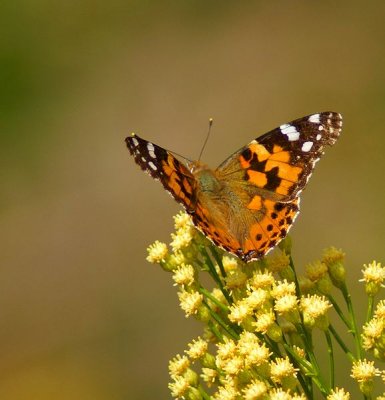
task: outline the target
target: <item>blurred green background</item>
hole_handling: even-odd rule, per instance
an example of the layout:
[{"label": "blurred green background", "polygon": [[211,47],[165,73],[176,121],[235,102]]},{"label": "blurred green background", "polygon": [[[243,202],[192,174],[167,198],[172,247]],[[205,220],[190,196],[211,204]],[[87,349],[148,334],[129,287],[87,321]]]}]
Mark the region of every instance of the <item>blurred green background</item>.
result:
[{"label": "blurred green background", "polygon": [[232,152],[260,134],[290,120],[319,111],[334,110],[344,114],[344,133],[336,146],[326,152],[302,197],[302,212],[291,233],[294,241],[294,253],[299,269],[319,255],[324,247],[331,244],[346,250],[350,283],[355,287],[363,262],[385,259],[384,200],[385,134],[385,3],[381,1],[362,2],[250,1],[66,1],[62,2],[5,0],[0,3],[0,132],[1,136],[0,237],[1,288],[0,293],[0,398],[5,400],[34,399],[169,399],[167,361],[185,348],[185,344],[200,332],[201,325],[193,319],[186,320],[179,308],[171,276],[145,261],[147,245],[156,239],[167,241],[172,230],[172,217],[179,208],[156,182],[145,176],[132,161],[123,140],[131,131],[190,158],[196,158],[205,139],[208,117],[214,117],[214,128],[203,158],[213,168]]}]

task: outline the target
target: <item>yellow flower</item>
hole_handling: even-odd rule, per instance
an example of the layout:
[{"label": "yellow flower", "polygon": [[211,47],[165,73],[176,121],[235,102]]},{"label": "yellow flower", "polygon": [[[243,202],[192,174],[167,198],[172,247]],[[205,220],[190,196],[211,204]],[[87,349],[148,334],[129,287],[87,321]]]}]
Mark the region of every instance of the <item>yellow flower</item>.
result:
[{"label": "yellow flower", "polygon": [[168,257],[167,264],[169,264],[171,270],[173,270],[181,265],[186,262],[186,258],[184,254],[180,251],[175,251]]},{"label": "yellow flower", "polygon": [[381,318],[374,317],[369,322],[364,325],[363,330],[362,336],[363,340],[363,347],[368,350],[374,347],[378,344],[381,337],[384,332],[385,328],[385,320]]},{"label": "yellow flower", "polygon": [[273,256],[267,258],[266,260],[268,269],[274,273],[278,273],[290,266],[290,256],[284,252],[281,252],[281,253],[273,255]]},{"label": "yellow flower", "polygon": [[248,288],[251,289],[251,288],[256,289],[267,289],[271,287],[274,283],[275,279],[270,271],[268,272],[255,271],[250,279],[249,278],[248,284]]},{"label": "yellow flower", "polygon": [[270,400],[292,400],[292,397],[290,393],[285,391],[281,388],[276,388],[269,391],[268,398]]},{"label": "yellow flower", "polygon": [[381,263],[377,263],[374,261],[368,265],[364,264],[364,268],[362,271],[363,275],[363,279],[359,280],[365,282],[365,289],[367,294],[372,296],[378,293],[385,279],[385,268],[381,266]]},{"label": "yellow flower", "polygon": [[271,294],[273,298],[278,299],[284,296],[289,295],[294,295],[296,294],[296,290],[295,283],[293,282],[288,283],[286,279],[283,281],[277,281],[274,285],[271,291]]},{"label": "yellow flower", "polygon": [[260,288],[259,289],[253,290],[248,292],[248,296],[243,299],[244,303],[248,305],[251,310],[261,309],[265,306],[269,305],[270,296],[268,291]]},{"label": "yellow flower", "polygon": [[166,244],[157,240],[147,248],[148,255],[146,259],[148,262],[153,263],[159,263],[164,262],[166,257],[168,253],[168,249]]},{"label": "yellow flower", "polygon": [[172,397],[177,398],[175,399],[183,398],[190,386],[190,383],[182,376],[176,376],[174,380],[175,381],[171,383],[170,382],[168,386],[171,392]]},{"label": "yellow flower", "polygon": [[239,269],[235,270],[230,271],[225,279],[226,283],[226,286],[229,290],[233,290],[239,288],[245,287],[245,286],[247,279],[247,275]]},{"label": "yellow flower", "polygon": [[383,318],[385,321],[385,300],[381,300],[377,305],[375,310],[374,315],[378,318]]},{"label": "yellow flower", "polygon": [[300,301],[301,308],[303,315],[305,325],[311,328],[314,326],[316,326],[322,330],[328,329],[329,322],[327,316],[327,310],[333,306],[330,303],[324,296],[312,295],[307,295],[306,297],[302,297]]},{"label": "yellow flower", "polygon": [[187,369],[190,365],[190,360],[185,356],[178,355],[169,361],[169,372],[170,376],[174,379],[178,376],[182,376]]},{"label": "yellow flower", "polygon": [[236,400],[238,399],[239,393],[237,389],[236,388],[232,386],[227,385],[225,386],[220,386],[217,391],[212,397],[213,400]]},{"label": "yellow flower", "polygon": [[218,372],[214,369],[208,368],[203,367],[201,376],[204,382],[205,381],[209,387],[215,382],[218,376]]},{"label": "yellow flower", "polygon": [[182,211],[181,211],[173,217],[175,230],[177,230],[181,228],[185,228],[187,225],[188,227],[192,226],[192,224],[191,217],[186,212]]},{"label": "yellow flower", "polygon": [[187,247],[191,242],[193,238],[193,228],[194,227],[185,225],[185,226],[178,229],[177,230],[175,234],[173,233],[171,234],[172,240],[170,244],[174,252],[178,251]]},{"label": "yellow flower", "polygon": [[271,327],[275,322],[276,320],[274,312],[271,310],[268,311],[263,313],[257,313],[257,318],[255,322],[253,322],[253,326],[255,327],[255,331],[261,333],[266,334]]},{"label": "yellow flower", "polygon": [[194,283],[195,277],[195,272],[194,267],[188,264],[187,265],[183,263],[175,270],[174,269],[173,279],[175,283],[174,285],[189,286]]},{"label": "yellow flower", "polygon": [[182,291],[178,293],[178,296],[180,301],[180,305],[182,309],[186,313],[186,317],[197,313],[198,309],[201,305],[203,300],[203,295],[202,295],[198,292],[194,291],[190,292],[183,290]]},{"label": "yellow flower", "polygon": [[222,263],[224,268],[227,273],[231,271],[237,270],[239,267],[237,259],[235,257],[231,257],[224,255],[222,258]]},{"label": "yellow flower", "polygon": [[325,249],[323,253],[322,262],[326,264],[328,267],[333,264],[343,262],[345,257],[345,253],[340,249],[334,248],[336,247],[331,246],[331,247]]},{"label": "yellow flower", "polygon": [[252,348],[259,345],[259,340],[257,336],[251,332],[243,331],[240,335],[239,339],[236,346],[239,353],[244,356],[248,354]]},{"label": "yellow flower", "polygon": [[355,380],[358,382],[367,382],[373,380],[375,376],[379,376],[380,374],[380,370],[374,367],[374,361],[367,361],[365,358],[364,360],[360,360],[353,362],[353,364],[351,372],[352,372],[350,376]]},{"label": "yellow flower", "polygon": [[330,394],[327,396],[327,400],[349,400],[350,398],[350,393],[345,391],[342,387],[340,390],[337,386],[336,388],[332,390]]},{"label": "yellow flower", "polygon": [[251,384],[247,385],[245,389],[243,389],[244,397],[245,400],[261,400],[266,399],[266,395],[268,390],[268,387],[266,383],[257,379],[253,379],[250,383]]},{"label": "yellow flower", "polygon": [[331,247],[324,250],[322,261],[328,268],[329,275],[332,281],[335,286],[340,288],[345,285],[346,270],[343,264],[344,259],[345,255],[342,251],[335,248],[335,247]]},{"label": "yellow flower", "polygon": [[242,300],[229,307],[229,312],[228,317],[230,321],[239,325],[241,325],[246,319],[252,315],[252,311],[253,311],[249,304],[246,301]]},{"label": "yellow flower", "polygon": [[260,344],[256,344],[255,346],[251,347],[250,348],[248,353],[244,354],[245,358],[245,366],[247,367],[260,366],[268,366],[268,362],[270,357],[272,354],[266,346],[264,342]]},{"label": "yellow flower", "polygon": [[291,389],[295,387],[296,383],[296,379],[298,369],[295,369],[287,357],[283,358],[277,358],[270,363],[271,369],[271,377],[274,382],[279,384],[287,388]]},{"label": "yellow flower", "polygon": [[285,318],[289,321],[295,323],[299,322],[298,305],[298,301],[297,297],[293,294],[287,294],[275,300],[274,309],[277,313]]},{"label": "yellow flower", "polygon": [[312,281],[315,282],[321,279],[328,271],[326,264],[321,262],[322,261],[317,260],[317,261],[308,264],[305,268],[306,272],[306,276]]},{"label": "yellow flower", "polygon": [[191,359],[194,360],[198,359],[204,356],[207,351],[208,347],[208,343],[204,340],[202,338],[198,337],[197,339],[188,344],[189,350],[186,350],[186,352]]},{"label": "yellow flower", "polygon": [[224,359],[230,358],[236,355],[237,350],[237,346],[235,342],[232,340],[225,337],[223,342],[217,344],[217,359],[221,360]]},{"label": "yellow flower", "polygon": [[244,368],[244,360],[241,356],[237,355],[231,358],[227,359],[221,361],[221,369],[228,375],[238,375]]}]

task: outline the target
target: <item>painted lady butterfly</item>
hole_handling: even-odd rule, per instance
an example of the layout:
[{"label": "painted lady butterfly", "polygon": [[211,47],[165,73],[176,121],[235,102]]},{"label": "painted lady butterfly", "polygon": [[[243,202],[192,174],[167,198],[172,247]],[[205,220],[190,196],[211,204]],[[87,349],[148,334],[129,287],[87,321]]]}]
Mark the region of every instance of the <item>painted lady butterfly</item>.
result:
[{"label": "painted lady butterfly", "polygon": [[181,204],[191,216],[195,226],[217,245],[247,262],[262,257],[285,237],[299,211],[300,193],[305,187],[316,163],[321,158],[325,145],[333,145],[340,135],[342,124],[342,116],[334,112],[323,112],[304,117],[283,125],[259,137],[233,154],[214,170],[198,161],[183,164],[168,151],[135,135],[126,138],[126,143],[137,164],[154,178],[160,180],[166,190]]}]

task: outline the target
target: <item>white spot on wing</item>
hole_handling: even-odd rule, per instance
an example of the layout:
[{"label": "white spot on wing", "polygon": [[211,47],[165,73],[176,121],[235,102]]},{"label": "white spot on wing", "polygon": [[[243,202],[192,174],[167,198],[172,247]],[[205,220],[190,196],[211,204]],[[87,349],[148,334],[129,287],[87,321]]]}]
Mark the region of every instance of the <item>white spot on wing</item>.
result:
[{"label": "white spot on wing", "polygon": [[316,139],[317,141],[321,139],[322,135],[321,134],[317,134]]},{"label": "white spot on wing", "polygon": [[131,138],[131,139],[135,147],[137,147],[139,144],[138,140],[134,137]]},{"label": "white spot on wing", "polygon": [[299,133],[294,126],[287,124],[283,124],[285,125],[281,125],[280,128],[281,132],[287,136],[289,141],[294,141],[298,140],[300,135]]},{"label": "white spot on wing", "polygon": [[155,171],[157,170],[157,168],[155,164],[151,161],[147,163],[149,164],[148,165]]},{"label": "white spot on wing", "polygon": [[319,124],[320,122],[320,114],[314,114],[312,115],[308,118],[309,122],[315,123]]},{"label": "white spot on wing", "polygon": [[311,149],[313,145],[313,142],[309,141],[305,142],[304,142],[301,149],[305,152],[309,152]]},{"label": "white spot on wing", "polygon": [[155,159],[156,157],[154,151],[155,149],[153,144],[149,142],[147,145],[147,147],[150,157],[154,158]]}]

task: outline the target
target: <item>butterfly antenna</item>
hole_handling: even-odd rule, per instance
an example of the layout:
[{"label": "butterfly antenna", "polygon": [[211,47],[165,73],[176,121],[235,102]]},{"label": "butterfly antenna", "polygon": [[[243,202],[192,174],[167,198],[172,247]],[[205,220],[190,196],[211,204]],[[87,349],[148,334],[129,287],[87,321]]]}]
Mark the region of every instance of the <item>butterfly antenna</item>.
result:
[{"label": "butterfly antenna", "polygon": [[198,161],[200,161],[202,155],[209,138],[211,130],[211,128],[213,124],[213,120],[211,117],[209,120],[209,125],[207,134],[206,138],[199,155]]}]

